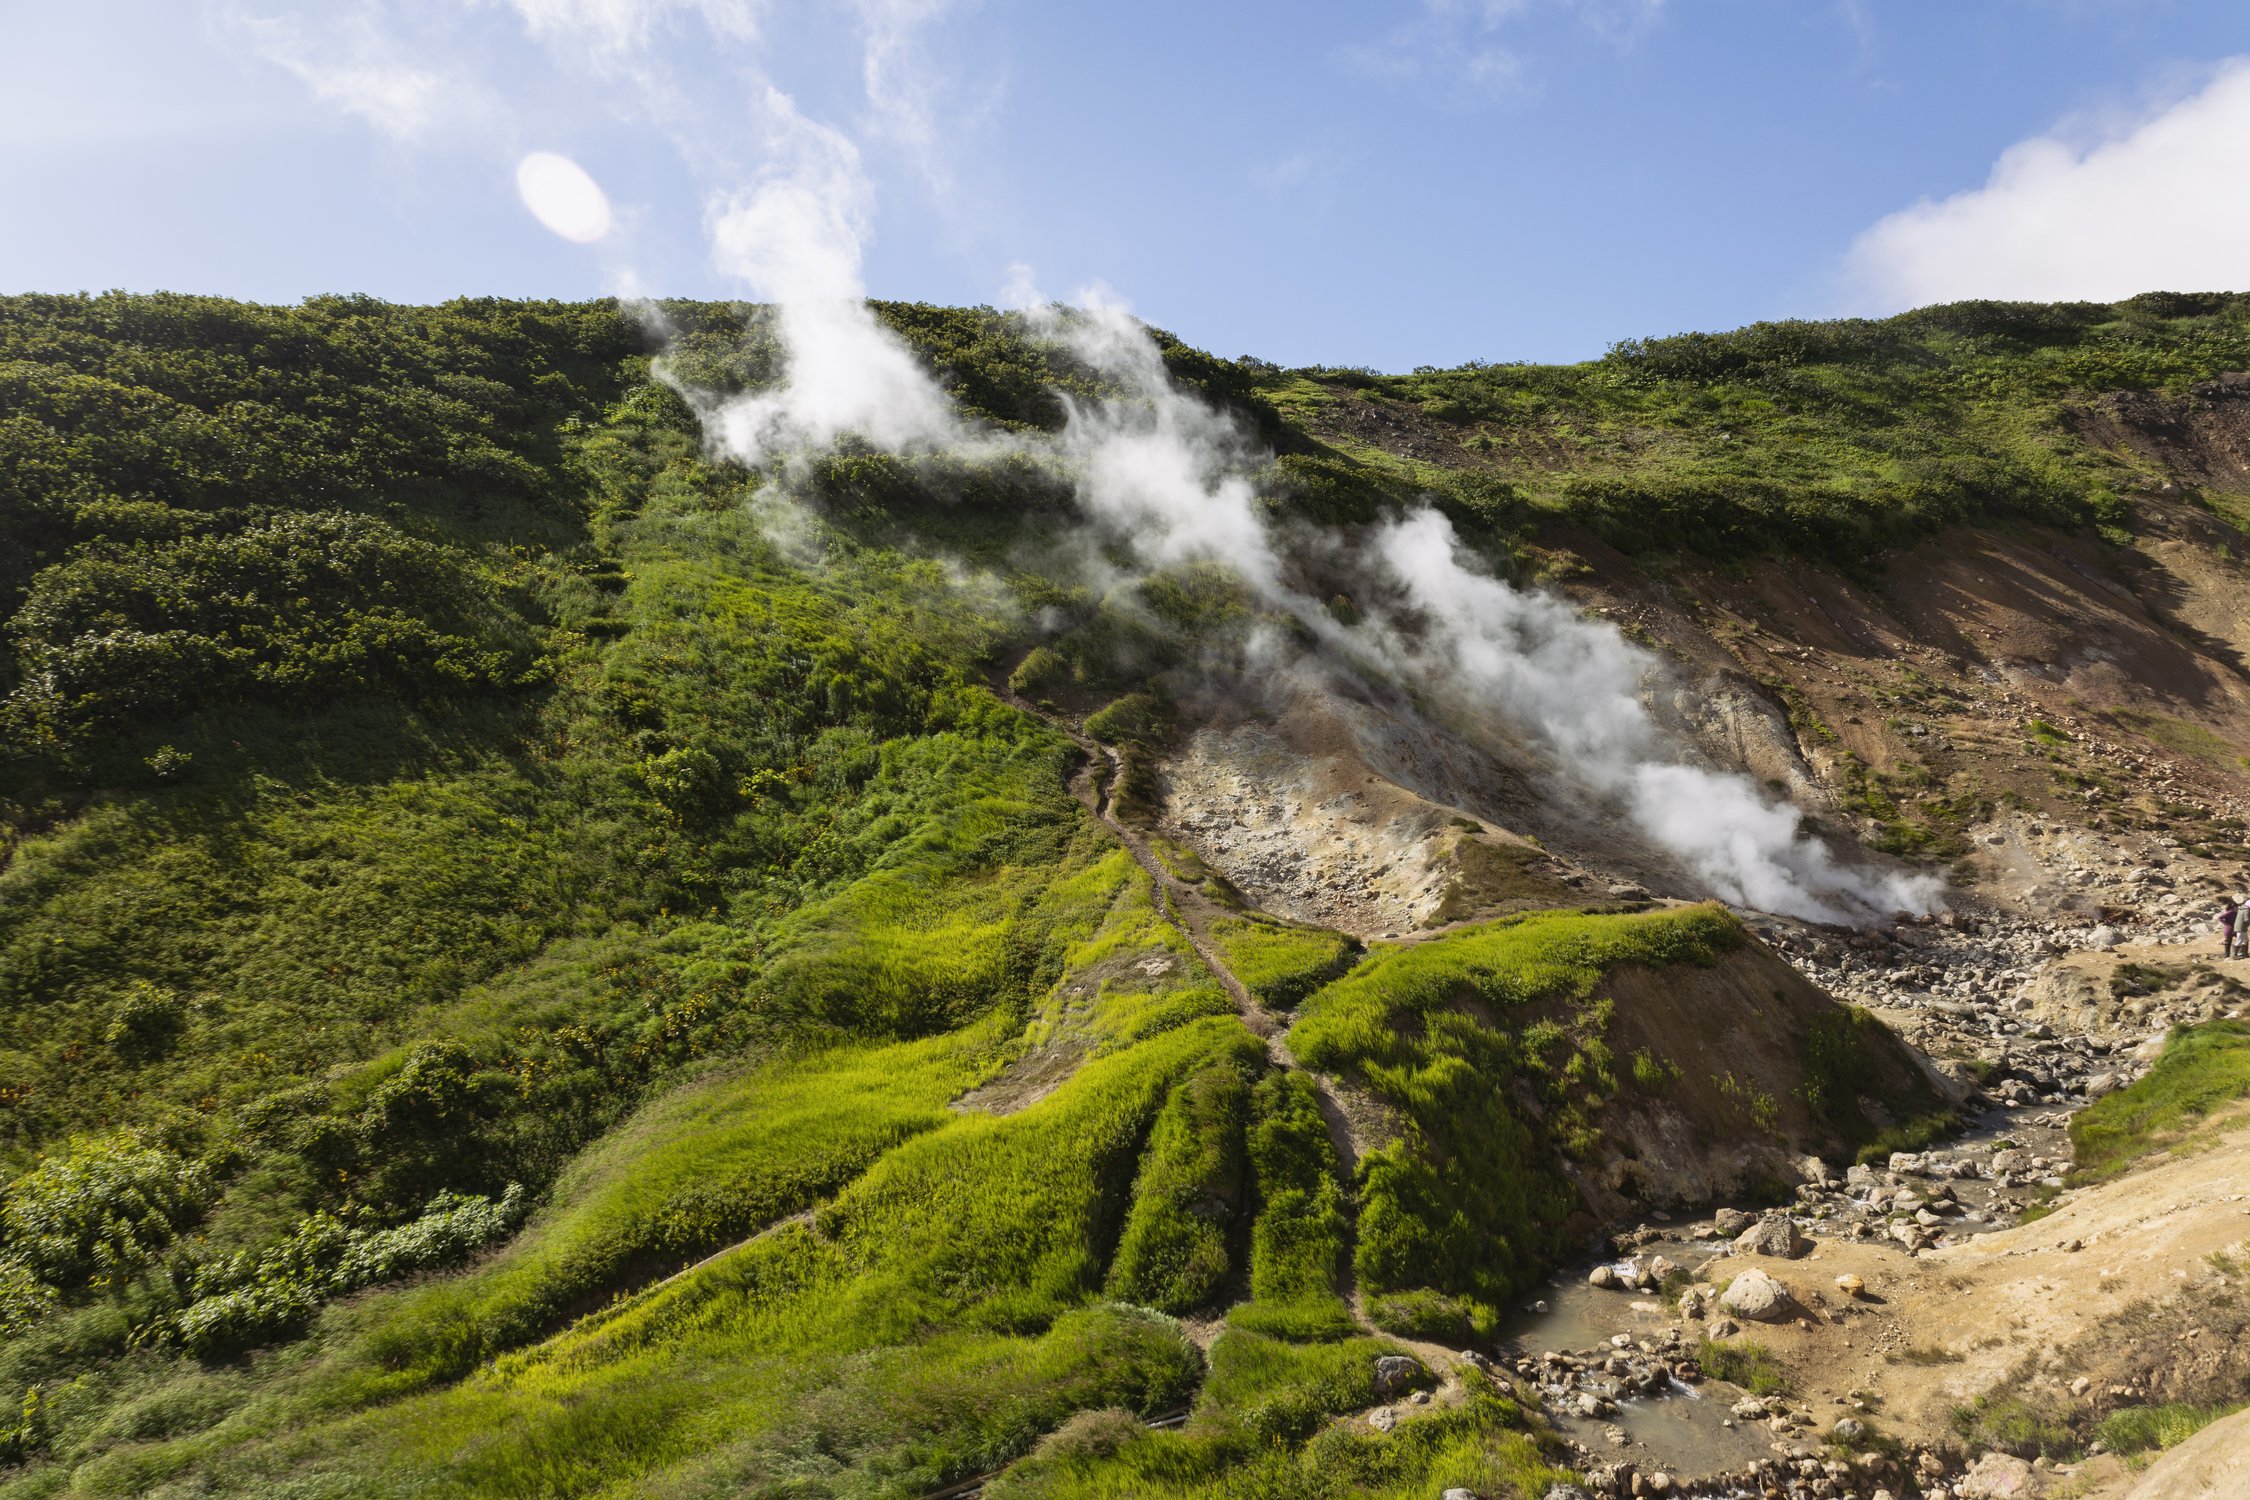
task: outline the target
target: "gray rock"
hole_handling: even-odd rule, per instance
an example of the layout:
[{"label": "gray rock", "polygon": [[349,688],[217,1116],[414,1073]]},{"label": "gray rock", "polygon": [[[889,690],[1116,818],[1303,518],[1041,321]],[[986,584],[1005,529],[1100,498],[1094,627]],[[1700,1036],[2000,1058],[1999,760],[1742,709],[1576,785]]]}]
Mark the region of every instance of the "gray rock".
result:
[{"label": "gray rock", "polygon": [[[1578,1486],[1570,1484],[1555,1484],[1546,1492],[1544,1500],[1590,1500],[1586,1492]],[[1448,1491],[1447,1500],[1456,1492]],[[1459,1491],[1464,1495],[1470,1493],[1466,1491]]]},{"label": "gray rock", "polygon": [[1392,1408],[1386,1406],[1375,1409],[1368,1417],[1369,1424],[1378,1432],[1387,1433],[1393,1430],[1398,1419]]},{"label": "gray rock", "polygon": [[1752,1321],[1768,1322],[1785,1320],[1794,1315],[1797,1306],[1785,1286],[1761,1270],[1750,1270],[1732,1279],[1720,1298],[1720,1304],[1727,1312]]},{"label": "gray rock", "polygon": [[1853,1417],[1843,1417],[1836,1422],[1831,1432],[1838,1442],[1846,1444],[1856,1444],[1866,1437],[1867,1429],[1864,1423]]},{"label": "gray rock", "polygon": [[1411,1386],[1423,1373],[1423,1366],[1413,1358],[1399,1355],[1386,1355],[1376,1358],[1374,1365],[1374,1387],[1378,1397],[1386,1398]]},{"label": "gray rock", "polygon": [[2089,935],[2089,946],[2099,949],[2113,949],[2123,942],[2124,936],[2121,930],[2112,925],[2103,924],[2094,928]]},{"label": "gray rock", "polygon": [[1442,1492],[1440,1500],[1482,1500],[1481,1496],[1469,1489],[1458,1487],[1452,1487]]},{"label": "gray rock", "polygon": [[1614,1269],[1606,1264],[1595,1266],[1588,1274],[1588,1284],[1597,1289],[1616,1289],[1620,1284],[1620,1280]]},{"label": "gray rock", "polygon": [[1755,1221],[1751,1214],[1728,1207],[1718,1209],[1714,1216],[1714,1226],[1720,1234],[1730,1236],[1739,1234]]},{"label": "gray rock", "polygon": [[1787,1215],[1771,1215],[1743,1231],[1734,1242],[1734,1253],[1763,1255],[1776,1258],[1793,1259],[1808,1253],[1809,1245]]}]

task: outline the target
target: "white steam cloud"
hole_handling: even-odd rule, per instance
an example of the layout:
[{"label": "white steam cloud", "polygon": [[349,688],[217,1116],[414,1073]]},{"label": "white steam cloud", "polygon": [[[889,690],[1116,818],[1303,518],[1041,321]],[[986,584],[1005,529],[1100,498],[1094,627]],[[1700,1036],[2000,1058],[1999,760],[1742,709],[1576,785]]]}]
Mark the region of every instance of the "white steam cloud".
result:
[{"label": "white steam cloud", "polygon": [[1823,922],[1929,909],[1942,887],[1933,877],[1863,874],[1839,864],[1824,845],[1804,833],[1797,808],[1765,797],[1746,776],[1686,764],[1671,753],[1640,695],[1659,663],[1613,628],[1581,616],[1556,597],[1517,589],[1468,565],[1448,520],[1432,510],[1384,526],[1375,551],[1383,568],[1408,591],[1423,622],[1412,634],[1377,615],[1361,632],[1380,641],[1382,656],[1425,683],[1502,718],[1545,752],[1548,771],[1622,805],[1634,826],[1731,903]]},{"label": "white steam cloud", "polygon": [[1845,866],[1804,829],[1797,808],[1765,797],[1747,777],[1688,764],[1673,752],[1640,695],[1660,663],[1607,624],[1585,618],[1556,596],[1518,589],[1473,567],[1445,517],[1430,509],[1388,523],[1377,532],[1371,561],[1411,600],[1412,622],[1372,607],[1361,625],[1339,627],[1314,600],[1286,586],[1273,539],[1257,511],[1254,475],[1259,459],[1233,421],[1173,386],[1153,339],[1106,291],[1087,293],[1072,317],[1039,300],[1022,268],[1016,268],[1008,299],[1128,394],[1099,406],[1072,402],[1058,445],[1090,516],[1155,567],[1199,557],[1230,563],[1270,603],[1290,611],[1309,627],[1478,716],[1498,719],[1556,776],[1618,806],[1640,832],[1730,903],[1833,923],[1931,908],[1942,886],[1931,877],[1865,874]]},{"label": "white steam cloud", "polygon": [[878,322],[866,304],[860,250],[868,233],[873,195],[856,146],[839,131],[806,118],[787,95],[769,87],[764,99],[769,141],[769,162],[750,188],[713,198],[708,216],[715,263],[773,306],[774,330],[787,361],[781,381],[705,413],[727,451],[756,466],[782,454],[830,446],[847,432],[886,450],[911,451],[941,446],[960,432],[951,403],[927,376],[909,349]]},{"label": "white steam cloud", "polygon": [[1248,449],[1236,424],[1204,402],[1189,399],[1171,384],[1156,344],[1120,301],[1100,287],[1084,293],[1074,317],[1037,295],[1023,266],[1011,270],[1008,298],[1038,328],[1127,391],[1126,400],[1092,403],[1066,399],[1067,422],[1056,445],[1089,512],[1113,538],[1130,543],[1146,562],[1160,567],[1196,558],[1215,558],[1233,565],[1260,594],[1275,598],[1282,592],[1272,543],[1255,512],[1254,466],[1259,456]]}]

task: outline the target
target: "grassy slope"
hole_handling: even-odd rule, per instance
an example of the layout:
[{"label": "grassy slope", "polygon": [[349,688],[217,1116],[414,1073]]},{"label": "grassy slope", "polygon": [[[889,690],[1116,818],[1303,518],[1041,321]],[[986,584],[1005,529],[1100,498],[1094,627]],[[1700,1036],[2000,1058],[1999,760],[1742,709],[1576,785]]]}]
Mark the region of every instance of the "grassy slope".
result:
[{"label": "grassy slope", "polygon": [[[1163,575],[1120,606],[1014,566],[1057,516],[1051,479],[921,471],[849,454],[818,467],[816,556],[779,553],[755,521],[750,477],[711,465],[614,308],[471,303],[417,311],[340,298],[277,311],[193,298],[0,303],[0,612],[12,616],[0,683],[0,1146],[16,1179],[0,1204],[0,1383],[27,1396],[5,1490],[196,1493],[302,1481],[306,1492],[560,1493],[777,1486],[898,1493],[1005,1459],[1081,1408],[1203,1402],[1194,1432],[1049,1455],[1025,1484],[1187,1494],[1223,1482],[1372,1493],[1538,1473],[1497,1394],[1386,1447],[1304,1433],[1364,1394],[1365,1355],[1337,1289],[1345,1251],[1396,1327],[1469,1329],[1553,1255],[1564,1199],[1552,1156],[1612,1088],[1595,990],[1607,963],[1702,960],[1732,938],[1715,918],[1573,918],[1472,930],[1360,963],[1332,935],[1226,922],[1215,936],[1271,1005],[1297,1004],[1300,1053],[1367,1078],[1413,1125],[1346,1189],[1303,1081],[1271,1074],[1132,866],[1091,828],[1063,785],[1069,745],[980,686],[1038,607],[1063,620],[1038,691],[1162,731],[1151,675],[1251,623],[1236,586],[1208,568]],[[1176,376],[1247,411],[1287,451],[1276,492],[1299,515],[1360,519],[1427,486],[1493,546],[1529,519],[1557,515],[1614,536],[1746,544],[1740,505],[1784,507],[1783,535],[1826,550],[1975,508],[2095,517],[2113,480],[2052,428],[2072,384],[2180,382],[2241,358],[2233,305],[1981,315],[1640,350],[1573,370],[1481,369],[1382,380],[1231,365],[1168,346]],[[1091,381],[989,314],[883,309],[991,420],[1048,427]],[[1464,434],[1469,478],[1421,471],[1289,424],[1366,396],[1420,404]],[[1093,1055],[1059,1092],[1002,1121],[943,1107],[1017,1057],[1062,1040]],[[766,351],[720,308],[679,307],[686,368],[709,384],[757,380]],[[1241,1297],[1208,1380],[1176,1328],[1112,1296],[1181,1306]],[[529,1219],[449,1240],[431,1206],[522,1186]],[[1784,448],[1852,449],[1786,493],[1734,483]],[[396,1230],[412,1254],[346,1299],[337,1258]],[[202,1358],[179,1346],[186,1314],[245,1309]],[[1005,585],[968,584],[924,559],[933,548],[1000,565]],[[1504,1007],[1559,996],[1578,1022],[1516,1031]],[[1572,456],[1542,468],[1496,438],[1538,431]],[[1985,487],[1953,461],[1975,449],[2022,468]],[[1533,1131],[1500,1080],[1545,1096],[1551,1118]]]},{"label": "grassy slope", "polygon": [[2199,1120],[2250,1095],[2250,1023],[2221,1020],[2174,1031],[2149,1073],[2130,1086],[2102,1098],[2070,1120],[2075,1182],[2094,1182],[2119,1175],[2149,1153],[2184,1143]]},{"label": "grassy slope", "polygon": [[[2181,396],[2194,382],[2250,366],[2250,298],[2154,294],[2119,304],[1953,304],[1880,320],[1763,323],[1734,332],[1627,341],[1601,360],[1570,366],[1491,364],[1392,376],[1328,369],[1265,373],[1259,392],[1289,418],[1335,435],[1335,450],[1294,459],[1303,510],[1329,519],[1367,513],[1369,489],[1394,495],[1432,488],[1460,522],[1507,531],[1542,521],[1565,520],[1633,553],[1690,547],[1709,555],[1802,551],[1857,566],[1878,550],[1956,521],[2016,517],[2074,525],[2125,524],[2132,490],[2154,483],[2130,464],[2073,436],[2068,417],[2098,392],[2150,389]],[[1397,429],[1402,420],[1423,435],[1426,459],[1403,460],[1352,434]]]}]

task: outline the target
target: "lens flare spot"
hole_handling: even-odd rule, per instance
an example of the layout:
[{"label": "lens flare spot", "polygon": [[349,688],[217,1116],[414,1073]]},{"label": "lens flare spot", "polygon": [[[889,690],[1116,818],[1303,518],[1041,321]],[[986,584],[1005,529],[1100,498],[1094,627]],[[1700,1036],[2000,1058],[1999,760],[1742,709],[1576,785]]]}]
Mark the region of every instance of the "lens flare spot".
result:
[{"label": "lens flare spot", "polygon": [[609,200],[599,184],[575,161],[555,152],[536,151],[523,158],[516,171],[517,188],[525,207],[549,230],[572,243],[591,244],[604,238],[613,226],[613,215]]}]

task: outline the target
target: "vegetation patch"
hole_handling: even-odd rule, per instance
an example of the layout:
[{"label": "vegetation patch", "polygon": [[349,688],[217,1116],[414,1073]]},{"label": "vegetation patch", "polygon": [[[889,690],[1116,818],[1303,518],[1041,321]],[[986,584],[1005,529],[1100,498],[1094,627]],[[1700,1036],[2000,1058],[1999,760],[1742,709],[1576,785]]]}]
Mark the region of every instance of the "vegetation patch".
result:
[{"label": "vegetation patch", "polygon": [[1699,1344],[1696,1353],[1697,1364],[1707,1378],[1723,1380],[1760,1396],[1784,1395],[1791,1387],[1786,1368],[1768,1348],[1750,1340],[1717,1341],[1706,1339]]},{"label": "vegetation patch", "polygon": [[1251,1240],[1249,1299],[1229,1311],[1229,1326],[1266,1336],[1302,1340],[1332,1339],[1352,1332],[1357,1325],[1337,1286],[1344,1269],[1349,1224],[1340,1166],[1312,1080],[1298,1071],[1270,1073],[1256,1084],[1249,1151],[1257,1202]]},{"label": "vegetation patch", "polygon": [[1348,969],[1361,952],[1359,943],[1347,935],[1323,928],[1290,926],[1244,918],[1221,918],[1211,924],[1210,935],[1228,967],[1261,1004],[1277,1010],[1291,1009],[1308,994]]},{"label": "vegetation patch", "polygon": [[2119,1175],[2146,1154],[2170,1145],[2211,1113],[2250,1094],[2250,1022],[2219,1020],[2175,1030],[2148,1074],[2130,1086],[2102,1098],[2073,1116],[2068,1127],[2073,1149],[2074,1182],[2095,1182]]},{"label": "vegetation patch", "polygon": [[[1591,1113],[1618,1090],[1604,1035],[1609,1008],[1595,994],[1604,973],[1621,964],[1711,963],[1742,940],[1739,924],[1716,907],[1626,916],[1553,913],[1503,920],[1415,944],[1383,947],[1306,1002],[1288,1040],[1304,1065],[1356,1077],[1406,1120],[1406,1134],[1362,1157],[1355,1272],[1371,1296],[1422,1289],[1496,1308],[1543,1272],[1563,1250],[1562,1227],[1577,1198],[1559,1166],[1563,1153],[1591,1145]],[[1512,1013],[1537,1001],[1574,1018],[1567,1026],[1550,1019],[1511,1025]]]},{"label": "vegetation patch", "polygon": [[1160,1113],[1143,1152],[1129,1215],[1108,1275],[1109,1295],[1174,1314],[1213,1304],[1228,1281],[1233,1232],[1245,1198],[1245,1137],[1251,1090],[1239,1068],[1221,1067],[1200,1072],[1178,1088]]},{"label": "vegetation patch", "polygon": [[[1524,1413],[1510,1397],[1472,1371],[1465,1401],[1445,1409],[1405,1416],[1391,1433],[1379,1434],[1349,1425],[1317,1426],[1307,1441],[1258,1442],[1244,1430],[1193,1425],[1184,1433],[1152,1432],[1114,1418],[1081,1419],[1042,1444],[1034,1455],[998,1478],[986,1491],[996,1500],[1039,1500],[1067,1496],[1077,1500],[1199,1500],[1220,1494],[1292,1496],[1315,1500],[1424,1496],[1457,1487],[1488,1495],[1540,1495],[1574,1477],[1547,1446],[1552,1436],[1535,1436]],[[1357,1387],[1346,1379],[1328,1387],[1333,1398],[1348,1399]],[[1280,1415],[1269,1395],[1264,1411]]]},{"label": "vegetation patch", "polygon": [[2127,1455],[2174,1447],[2210,1424],[2243,1408],[2241,1402],[2230,1405],[2201,1405],[2185,1403],[2120,1407],[2104,1418],[2093,1436],[2110,1451]]}]

